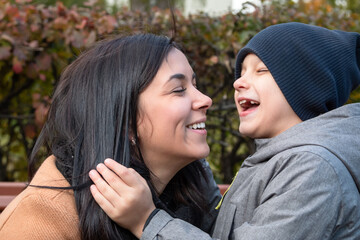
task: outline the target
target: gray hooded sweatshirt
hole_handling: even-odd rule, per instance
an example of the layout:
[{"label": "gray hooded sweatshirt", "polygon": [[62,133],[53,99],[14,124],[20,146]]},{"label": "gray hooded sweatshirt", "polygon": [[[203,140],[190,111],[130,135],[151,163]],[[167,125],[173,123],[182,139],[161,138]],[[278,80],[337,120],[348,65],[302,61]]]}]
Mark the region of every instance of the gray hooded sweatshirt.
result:
[{"label": "gray hooded sweatshirt", "polygon": [[245,160],[223,200],[214,228],[212,236],[181,220],[172,218],[165,211],[159,211],[151,220],[145,229],[141,239],[252,239],[307,239],[311,240],[338,239],[360,239],[360,103],[349,104],[309,120],[305,121],[270,139],[256,139],[256,152]]}]

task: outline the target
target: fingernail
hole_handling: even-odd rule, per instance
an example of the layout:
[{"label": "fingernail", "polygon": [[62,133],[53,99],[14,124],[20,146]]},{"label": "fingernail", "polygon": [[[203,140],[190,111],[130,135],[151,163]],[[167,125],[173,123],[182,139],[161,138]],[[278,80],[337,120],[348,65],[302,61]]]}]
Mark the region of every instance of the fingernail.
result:
[{"label": "fingernail", "polygon": [[110,164],[111,160],[108,158],[104,160],[105,165],[106,164]]},{"label": "fingernail", "polygon": [[99,171],[104,169],[105,166],[103,165],[105,164],[99,163],[96,168],[98,169],[96,170],[100,170]]},{"label": "fingernail", "polygon": [[89,173],[90,178],[91,177],[94,177],[95,175],[94,171],[95,173],[95,170],[91,170]]}]

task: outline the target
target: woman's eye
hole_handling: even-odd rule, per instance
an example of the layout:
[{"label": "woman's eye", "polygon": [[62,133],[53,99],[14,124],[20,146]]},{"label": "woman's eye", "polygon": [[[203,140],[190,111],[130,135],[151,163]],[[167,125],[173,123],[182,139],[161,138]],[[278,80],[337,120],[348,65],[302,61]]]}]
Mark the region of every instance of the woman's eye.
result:
[{"label": "woman's eye", "polygon": [[181,87],[183,88],[178,88],[172,91],[175,93],[181,93],[185,91],[187,89],[185,88]]}]

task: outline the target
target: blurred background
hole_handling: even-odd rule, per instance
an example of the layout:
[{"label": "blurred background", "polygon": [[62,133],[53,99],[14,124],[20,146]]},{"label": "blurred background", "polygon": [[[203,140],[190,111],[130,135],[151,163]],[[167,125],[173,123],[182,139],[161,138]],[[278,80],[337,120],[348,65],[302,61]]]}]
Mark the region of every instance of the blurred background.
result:
[{"label": "blurred background", "polygon": [[[272,1],[212,0],[69,0],[62,1],[50,0],[22,0],[10,1],[0,0],[0,181],[27,181],[27,159],[44,123],[51,100],[51,94],[64,67],[73,61],[80,52],[92,45],[96,41],[112,35],[136,32],[148,32],[170,36],[175,36],[176,41],[181,43],[199,79],[198,88],[213,99],[213,105],[208,112],[208,142],[211,148],[211,153],[207,159],[211,163],[217,183],[230,183],[245,157],[255,150],[251,139],[241,136],[238,131],[239,120],[233,100],[234,63],[236,54],[247,42],[254,35],[265,27],[275,24],[292,21],[308,23],[333,29],[360,32],[360,0],[276,0]],[[349,102],[360,102],[360,88],[352,93]],[[169,6],[173,7],[176,20],[176,33],[175,31]]]}]

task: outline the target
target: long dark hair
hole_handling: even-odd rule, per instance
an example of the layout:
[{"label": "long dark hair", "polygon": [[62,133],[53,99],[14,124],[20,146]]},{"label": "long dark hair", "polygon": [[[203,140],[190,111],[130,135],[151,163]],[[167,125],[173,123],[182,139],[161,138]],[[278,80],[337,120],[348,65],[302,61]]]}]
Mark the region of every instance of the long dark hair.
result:
[{"label": "long dark hair", "polygon": [[[52,98],[52,104],[49,111],[48,118],[41,132],[31,155],[29,163],[29,180],[33,178],[37,166],[40,161],[38,156],[44,146],[56,159],[56,166],[68,181],[73,189],[80,222],[80,230],[82,239],[130,239],[135,238],[131,233],[115,224],[102,210],[93,199],[89,189],[91,181],[87,173],[108,156],[125,166],[134,168],[147,180],[152,191],[155,203],[169,212],[174,213],[176,209],[171,209],[159,200],[150,179],[151,173],[144,163],[139,148],[131,144],[130,135],[136,138],[137,134],[136,120],[139,94],[151,83],[162,63],[172,48],[181,49],[177,44],[167,37],[150,34],[139,34],[135,35],[124,36],[102,41],[83,53],[71,64],[64,71],[58,83]],[[195,161],[179,171],[168,185],[173,187],[173,202],[190,208],[197,213],[192,220],[196,225],[205,207],[205,202],[199,184],[199,179],[206,176],[199,161]]]}]

